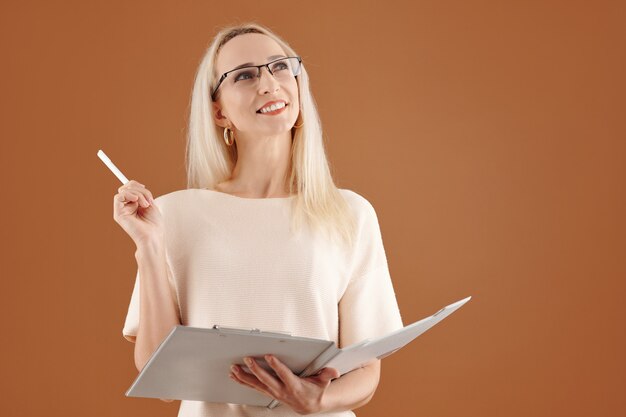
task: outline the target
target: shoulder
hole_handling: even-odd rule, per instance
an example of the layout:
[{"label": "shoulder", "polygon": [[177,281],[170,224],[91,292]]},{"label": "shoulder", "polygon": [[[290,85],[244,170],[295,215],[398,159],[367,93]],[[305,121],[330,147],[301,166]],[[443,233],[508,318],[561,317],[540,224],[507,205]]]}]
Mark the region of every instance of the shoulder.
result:
[{"label": "shoulder", "polygon": [[160,195],[154,199],[154,201],[165,205],[174,203],[186,200],[193,196],[198,191],[203,191],[196,189],[182,189],[180,190],[175,190],[165,194]]},{"label": "shoulder", "polygon": [[376,253],[375,247],[381,243],[381,231],[377,215],[373,206],[367,198],[360,194],[351,190],[343,189],[339,189],[345,200],[351,208],[354,215],[353,219],[356,223],[354,247],[354,253],[360,256],[363,254]]},{"label": "shoulder", "polygon": [[354,191],[347,189],[338,189],[338,190],[348,204],[354,209],[360,211],[369,211],[374,209],[371,203],[363,196]]},{"label": "shoulder", "polygon": [[156,205],[161,211],[170,213],[184,209],[188,209],[192,205],[198,201],[204,190],[200,189],[183,189],[181,190],[176,190],[159,196],[153,199]]},{"label": "shoulder", "polygon": [[373,220],[377,222],[376,212],[373,206],[367,198],[356,192],[348,189],[337,189],[340,193],[344,198],[344,199],[351,209],[357,220]]}]

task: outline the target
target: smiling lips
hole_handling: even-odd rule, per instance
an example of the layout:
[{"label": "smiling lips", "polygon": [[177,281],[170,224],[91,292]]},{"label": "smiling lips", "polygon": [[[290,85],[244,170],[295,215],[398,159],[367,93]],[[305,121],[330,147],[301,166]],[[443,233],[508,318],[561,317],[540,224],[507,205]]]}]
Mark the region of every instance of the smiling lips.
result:
[{"label": "smiling lips", "polygon": [[288,104],[284,101],[280,100],[281,101],[274,101],[266,103],[261,109],[256,112],[265,115],[275,115],[281,113],[285,109]]}]

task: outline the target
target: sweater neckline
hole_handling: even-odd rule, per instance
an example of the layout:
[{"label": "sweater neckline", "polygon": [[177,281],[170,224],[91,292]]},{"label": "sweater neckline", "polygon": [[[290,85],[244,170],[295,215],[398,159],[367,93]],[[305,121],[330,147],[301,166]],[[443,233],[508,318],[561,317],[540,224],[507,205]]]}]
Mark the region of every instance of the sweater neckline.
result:
[{"label": "sweater neckline", "polygon": [[246,197],[242,197],[227,193],[206,188],[202,188],[201,191],[207,191],[213,194],[218,195],[237,200],[250,201],[261,201],[272,200],[276,201],[289,200],[293,199],[297,195],[293,195],[286,197],[272,197],[260,198]]}]

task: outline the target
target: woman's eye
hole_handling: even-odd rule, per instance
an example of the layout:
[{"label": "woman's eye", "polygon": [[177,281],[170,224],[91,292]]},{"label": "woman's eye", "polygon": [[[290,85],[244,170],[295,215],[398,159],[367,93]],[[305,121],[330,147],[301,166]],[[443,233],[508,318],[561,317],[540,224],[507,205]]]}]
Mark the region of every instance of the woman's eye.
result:
[{"label": "woman's eye", "polygon": [[283,62],[281,62],[272,66],[272,71],[278,71],[282,70],[287,69],[289,68],[287,64]]},{"label": "woman's eye", "polygon": [[246,72],[238,73],[235,78],[235,82],[252,78],[255,76],[249,71]]}]

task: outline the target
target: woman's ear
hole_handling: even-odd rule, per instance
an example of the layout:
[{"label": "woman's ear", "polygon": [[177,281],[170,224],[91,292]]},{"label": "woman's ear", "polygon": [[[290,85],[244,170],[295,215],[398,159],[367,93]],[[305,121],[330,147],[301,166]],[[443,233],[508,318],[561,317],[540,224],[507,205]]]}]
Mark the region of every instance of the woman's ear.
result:
[{"label": "woman's ear", "polygon": [[212,114],[215,125],[225,128],[230,126],[230,124],[227,117],[223,115],[220,107],[218,103],[214,102],[212,102]]}]

